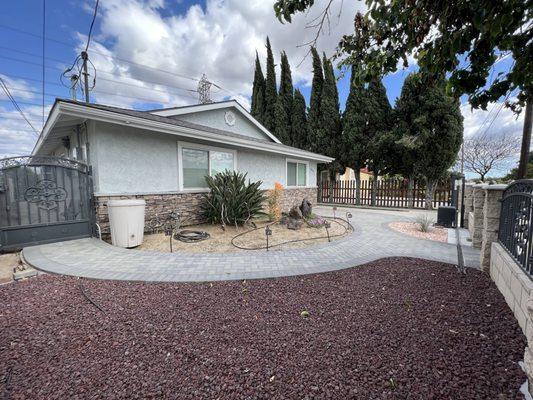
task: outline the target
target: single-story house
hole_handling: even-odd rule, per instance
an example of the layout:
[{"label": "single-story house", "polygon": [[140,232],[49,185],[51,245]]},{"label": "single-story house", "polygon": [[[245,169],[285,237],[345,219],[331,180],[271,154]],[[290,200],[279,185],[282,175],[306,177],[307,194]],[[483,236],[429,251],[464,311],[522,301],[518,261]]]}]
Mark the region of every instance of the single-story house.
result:
[{"label": "single-story house", "polygon": [[[354,170],[348,167],[344,170],[346,171],[342,174],[339,174],[338,179],[339,180],[346,181],[355,180],[355,174]],[[373,178],[373,172],[368,170],[369,169],[365,167],[360,169],[360,178],[361,182],[365,181],[370,182]],[[382,178],[378,176],[378,181]]]},{"label": "single-story house", "polygon": [[108,227],[106,202],[116,198],[142,198],[146,200],[146,216],[148,221],[162,211],[177,210],[190,222],[198,222],[198,206],[202,193],[207,191],[204,177],[227,169],[245,172],[251,181],[262,181],[262,189],[271,189],[277,181],[286,188],[282,205],[285,210],[305,197],[314,203],[317,198],[317,164],[331,162],[333,158],[284,145],[235,100],[145,111],[140,111],[61,99],[57,99],[31,155],[51,155],[76,159],[90,165],[92,169],[97,221],[105,232]]}]

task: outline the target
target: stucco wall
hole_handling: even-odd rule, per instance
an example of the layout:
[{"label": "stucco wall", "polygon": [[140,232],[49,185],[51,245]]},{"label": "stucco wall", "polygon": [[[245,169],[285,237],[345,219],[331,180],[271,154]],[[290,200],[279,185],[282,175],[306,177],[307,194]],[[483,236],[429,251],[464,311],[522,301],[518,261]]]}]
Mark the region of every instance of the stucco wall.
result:
[{"label": "stucco wall", "polygon": [[[178,158],[177,143],[180,137],[144,130],[125,127],[107,123],[92,123],[89,131],[90,143],[90,163],[93,167],[93,173],[96,195],[117,195],[154,194],[174,193],[178,192]],[[286,186],[286,156],[250,150],[237,149],[237,170],[248,173],[249,180],[263,180],[262,189],[272,188],[275,182],[279,182]],[[309,161],[308,187],[316,187],[316,162]],[[191,138],[183,140],[191,143]],[[224,147],[216,143],[215,147]]]},{"label": "stucco wall", "polygon": [[[199,112],[171,117],[178,119],[207,126],[218,129],[224,130],[243,135],[252,137],[271,141],[271,139],[238,111],[235,109],[230,108],[228,109],[222,109]],[[232,127],[225,122],[225,112],[229,110],[236,116],[235,124]]]}]

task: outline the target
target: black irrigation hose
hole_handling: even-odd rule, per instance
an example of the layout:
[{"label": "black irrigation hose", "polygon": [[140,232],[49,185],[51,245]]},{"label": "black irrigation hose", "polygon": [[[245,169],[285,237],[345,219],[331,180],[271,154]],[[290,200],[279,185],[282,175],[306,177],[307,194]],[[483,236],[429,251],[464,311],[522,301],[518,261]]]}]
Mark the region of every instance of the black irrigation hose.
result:
[{"label": "black irrigation hose", "polygon": [[209,233],[202,231],[186,230],[182,230],[178,232],[174,235],[174,239],[187,243],[192,243],[202,241],[207,239],[210,237]]},{"label": "black irrigation hose", "polygon": [[[235,247],[242,250],[260,250],[267,249],[267,246],[253,247],[243,247],[235,244],[234,240],[242,236],[260,229],[264,229],[268,226],[275,224],[279,222],[279,220],[267,224],[263,226],[254,228],[247,231],[241,233],[233,237],[230,243]],[[354,229],[350,222],[339,217],[319,217],[325,219],[327,218],[338,224],[344,228],[344,230],[342,233],[334,235],[329,235],[330,240],[332,238],[344,236],[348,231],[353,231]],[[286,244],[306,241],[322,239],[328,238],[328,236],[319,236],[310,238],[290,240],[283,242],[268,246],[269,249],[275,247],[281,246]],[[336,220],[340,220],[347,223],[348,227],[345,226]]]},{"label": "black irrigation hose", "polygon": [[105,315],[107,315],[107,313],[105,311],[99,304],[89,297],[89,296],[86,292],[86,290],[84,286],[80,280],[79,287],[84,297],[93,305],[98,309]]}]

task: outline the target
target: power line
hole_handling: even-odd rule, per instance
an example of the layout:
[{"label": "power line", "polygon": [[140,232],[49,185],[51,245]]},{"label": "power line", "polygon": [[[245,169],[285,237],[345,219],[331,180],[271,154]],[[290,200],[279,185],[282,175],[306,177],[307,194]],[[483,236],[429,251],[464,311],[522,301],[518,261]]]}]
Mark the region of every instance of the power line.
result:
[{"label": "power line", "polygon": [[26,117],[24,113],[17,103],[16,101],[11,94],[3,79],[3,78],[0,77],[0,85],[7,96],[11,101],[13,105],[15,108],[26,121],[28,124],[32,129],[37,136],[39,136],[39,133],[31,123]]},{"label": "power line", "polygon": [[42,32],[42,66],[43,64],[42,71],[42,89],[43,93],[42,100],[42,123],[44,126],[45,116],[45,95],[44,97],[45,89],[45,45],[46,39],[45,41],[46,23],[46,0],[43,0],[43,9]]},{"label": "power line", "polygon": [[99,3],[99,0],[96,0],[95,9],[94,7],[94,12],[90,26],[89,33],[88,32],[87,42],[85,50],[85,52],[87,52],[89,47],[92,33],[93,28],[97,14],[98,7]]}]

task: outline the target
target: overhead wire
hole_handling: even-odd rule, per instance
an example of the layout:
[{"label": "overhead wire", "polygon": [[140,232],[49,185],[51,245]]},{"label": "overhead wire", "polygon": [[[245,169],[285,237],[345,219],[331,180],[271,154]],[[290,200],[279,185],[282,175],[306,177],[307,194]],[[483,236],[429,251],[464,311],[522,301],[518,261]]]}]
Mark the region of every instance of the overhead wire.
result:
[{"label": "overhead wire", "polygon": [[15,108],[20,114],[31,128],[34,133],[38,136],[39,136],[39,132],[37,130],[25,115],[15,99],[11,94],[9,90],[9,89],[5,83],[4,79],[0,76],[0,86],[3,90],[8,98],[12,101],[11,102]]}]

